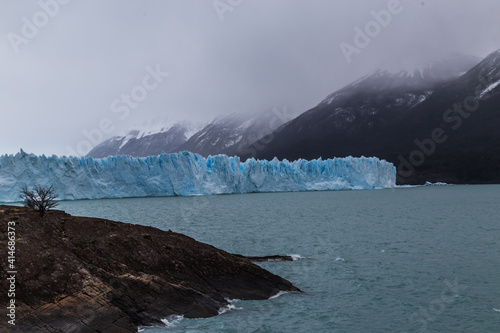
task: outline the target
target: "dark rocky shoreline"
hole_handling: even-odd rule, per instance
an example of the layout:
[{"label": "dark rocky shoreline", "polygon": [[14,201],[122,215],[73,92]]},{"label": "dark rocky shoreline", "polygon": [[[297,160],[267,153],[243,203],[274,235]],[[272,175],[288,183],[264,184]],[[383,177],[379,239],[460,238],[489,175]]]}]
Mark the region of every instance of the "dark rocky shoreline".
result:
[{"label": "dark rocky shoreline", "polygon": [[16,311],[15,326],[9,325],[6,316],[0,323],[0,331],[7,329],[18,332],[137,332],[138,326],[162,325],[161,319],[174,315],[182,315],[188,318],[216,316],[221,308],[228,305],[227,299],[245,299],[262,300],[267,299],[281,291],[301,291],[288,281],[267,271],[252,263],[252,257],[237,256],[200,242],[181,234],[145,226],[129,224],[94,218],[75,217],[61,211],[51,211],[42,219],[31,209],[9,206],[0,206],[0,234],[1,270],[0,299],[2,304],[9,304],[7,276],[9,269],[7,259],[7,236],[8,222],[15,222],[16,250],[15,254],[16,284],[15,299]]}]

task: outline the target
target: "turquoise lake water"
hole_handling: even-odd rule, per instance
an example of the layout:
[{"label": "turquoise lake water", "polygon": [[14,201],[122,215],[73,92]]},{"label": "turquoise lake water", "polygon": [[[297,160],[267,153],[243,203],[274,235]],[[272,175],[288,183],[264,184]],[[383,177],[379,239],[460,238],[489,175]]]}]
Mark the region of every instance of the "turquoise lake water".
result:
[{"label": "turquoise lake water", "polygon": [[291,262],[275,262],[259,263],[262,267],[289,280],[305,293],[288,294],[266,301],[233,301],[234,309],[212,318],[204,319],[167,318],[165,327],[145,328],[144,333],[169,332],[483,332],[500,332],[500,185],[484,186],[454,186],[403,188],[380,190],[250,194],[195,197],[141,198],[73,201],[60,202],[60,208],[74,215],[92,216],[152,226],[165,230],[171,229],[230,252],[249,255],[297,254],[304,258]]}]

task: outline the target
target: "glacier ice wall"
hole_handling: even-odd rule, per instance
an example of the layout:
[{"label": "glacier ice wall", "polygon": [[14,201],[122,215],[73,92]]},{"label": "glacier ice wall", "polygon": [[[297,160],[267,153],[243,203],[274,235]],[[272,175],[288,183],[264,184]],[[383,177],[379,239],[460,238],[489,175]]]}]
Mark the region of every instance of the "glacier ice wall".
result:
[{"label": "glacier ice wall", "polygon": [[19,201],[19,188],[25,184],[29,186],[34,184],[51,185],[55,187],[60,198],[66,200],[158,196],[176,196],[262,192],[323,190],[388,188],[395,186],[396,170],[393,164],[376,158],[346,158],[289,161],[274,159],[270,161],[250,159],[242,163],[238,157],[229,157],[225,155],[210,156],[206,158],[189,152],[184,152],[139,158],[124,156],[109,157],[101,159],[51,156],[38,156],[21,151],[15,155],[0,155],[0,202]]}]

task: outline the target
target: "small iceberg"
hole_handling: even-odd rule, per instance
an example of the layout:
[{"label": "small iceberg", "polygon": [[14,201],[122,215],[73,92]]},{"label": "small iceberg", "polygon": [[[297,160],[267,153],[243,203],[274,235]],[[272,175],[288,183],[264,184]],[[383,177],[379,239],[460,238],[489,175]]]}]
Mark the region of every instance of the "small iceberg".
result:
[{"label": "small iceberg", "polygon": [[437,182],[433,183],[428,181],[422,186],[447,186],[451,185],[443,182]]}]

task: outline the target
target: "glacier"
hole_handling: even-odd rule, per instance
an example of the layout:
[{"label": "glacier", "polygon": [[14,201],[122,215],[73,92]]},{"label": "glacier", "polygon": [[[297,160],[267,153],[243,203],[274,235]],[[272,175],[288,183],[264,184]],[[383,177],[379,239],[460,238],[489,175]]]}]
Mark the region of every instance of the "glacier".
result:
[{"label": "glacier", "polygon": [[292,162],[275,158],[271,161],[250,159],[243,162],[236,156],[217,155],[206,158],[190,152],[184,152],[137,158],[128,156],[114,156],[98,159],[87,157],[61,157],[29,154],[21,150],[17,155],[0,155],[0,202],[18,202],[21,185],[53,185],[62,200],[163,196],[182,196],[265,192],[359,189],[390,188],[395,187],[396,170],[393,164],[374,157],[319,159],[310,161],[301,159]]}]

